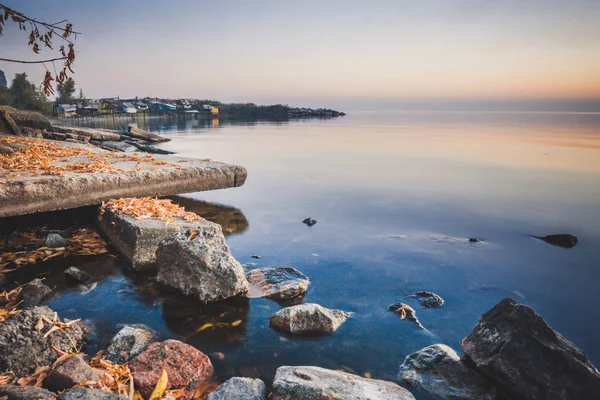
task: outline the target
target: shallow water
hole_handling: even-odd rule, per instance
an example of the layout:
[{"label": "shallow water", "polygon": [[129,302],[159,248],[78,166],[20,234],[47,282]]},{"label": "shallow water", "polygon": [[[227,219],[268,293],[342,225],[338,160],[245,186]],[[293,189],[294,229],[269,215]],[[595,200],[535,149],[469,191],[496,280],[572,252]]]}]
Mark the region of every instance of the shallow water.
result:
[{"label": "shallow water", "polygon": [[[268,316],[283,306],[263,298],[206,308],[157,293],[150,279],[125,273],[119,261],[105,256],[86,258],[75,265],[98,274],[98,286],[86,294],[80,287],[65,287],[59,274],[54,278],[61,292],[48,302],[58,313],[90,319],[98,333],[91,350],[99,348],[119,329],[118,324],[145,323],[165,336],[183,339],[204,351],[225,353],[223,361],[212,357],[220,379],[231,375],[260,376],[270,383],[277,366],[306,364],[370,374],[375,378],[395,379],[399,365],[408,354],[433,343],[445,343],[460,352],[460,341],[473,329],[480,315],[507,295],[532,307],[557,330],[580,347],[600,366],[600,293],[597,289],[600,273],[600,114],[546,113],[356,113],[339,119],[294,121],[286,123],[221,124],[193,121],[174,123],[155,121],[140,126],[174,139],[160,146],[186,156],[211,159],[244,165],[249,171],[248,181],[241,188],[185,195],[185,206],[225,225],[232,254],[242,263],[254,262],[257,266],[295,266],[312,280],[304,301],[354,312],[353,316],[331,336],[307,339],[287,337],[268,328]],[[417,290],[433,290],[447,301],[442,309],[423,309],[408,295]],[[532,237],[561,232],[577,235],[580,242],[572,249],[554,247]],[[426,331],[386,310],[389,304],[401,301],[413,306]],[[197,330],[206,322],[221,318],[225,321],[244,320],[238,327]],[[228,205],[230,209],[218,209],[192,200]],[[311,228],[299,222],[310,216],[319,221]],[[481,239],[482,243],[468,243],[470,236]]]}]

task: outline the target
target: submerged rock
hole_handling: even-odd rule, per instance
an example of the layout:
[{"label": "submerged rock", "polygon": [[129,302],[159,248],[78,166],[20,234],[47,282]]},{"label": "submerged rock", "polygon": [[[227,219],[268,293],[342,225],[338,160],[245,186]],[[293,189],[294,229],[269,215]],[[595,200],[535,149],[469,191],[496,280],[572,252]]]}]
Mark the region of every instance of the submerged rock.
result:
[{"label": "submerged rock", "polygon": [[38,278],[30,282],[21,289],[20,295],[23,302],[23,306],[35,306],[40,304],[43,299],[49,295],[52,291],[47,285],[43,284],[41,279]]},{"label": "submerged rock", "polygon": [[214,370],[208,356],[193,347],[178,340],[168,340],[150,344],[144,351],[129,362],[136,388],[146,399],[150,396],[164,368],[168,375],[168,389],[189,388],[181,399],[191,399],[194,391],[192,386],[197,383],[204,383],[210,381],[214,374]]},{"label": "submerged rock", "polygon": [[306,291],[310,282],[307,277],[295,268],[287,267],[281,267],[277,268],[260,268],[249,271],[246,276],[250,286],[248,297],[253,298],[265,297],[275,300],[289,299],[298,296]]},{"label": "submerged rock", "polygon": [[401,319],[407,319],[417,324],[420,328],[424,328],[416,316],[416,313],[414,309],[408,305],[403,303],[394,303],[388,306],[388,310],[393,312],[399,314]]},{"label": "submerged rock", "polygon": [[341,310],[332,309],[328,309],[317,304],[309,303],[284,308],[275,313],[270,316],[270,324],[271,326],[293,334],[327,334],[332,333],[340,327],[347,319],[348,313]]},{"label": "submerged rock", "polygon": [[398,382],[404,382],[414,387],[420,388],[442,399],[461,400],[492,400],[496,399],[495,389],[481,376],[475,371],[467,367],[461,360],[454,350],[443,344],[436,344],[422,349],[408,356],[400,367],[398,377]]},{"label": "submerged rock", "polygon": [[43,381],[43,386],[54,391],[61,391],[70,388],[83,381],[98,381],[98,372],[88,365],[81,354],[79,354],[69,358],[61,363],[52,370]]},{"label": "submerged rock", "polygon": [[[248,292],[249,286],[243,268],[239,262],[233,258],[223,236],[220,226],[207,221],[194,230],[179,233],[164,240],[159,244],[156,254],[156,259],[159,270],[156,278],[159,283],[179,291],[185,295],[191,295],[206,303],[224,299]],[[197,236],[189,240],[193,232],[198,232]]]},{"label": "submerged rock", "polygon": [[415,400],[414,396],[407,390],[394,383],[380,380],[369,379],[343,372],[330,370],[318,367],[304,366],[282,366],[277,369],[271,396],[271,400],[324,400],[329,399],[352,400]]},{"label": "submerged rock", "polygon": [[479,372],[485,375],[504,392],[517,398],[529,400],[588,400],[597,399],[600,388],[600,373],[585,353],[550,327],[534,310],[509,298],[505,298],[493,308],[481,316],[478,324],[474,329],[462,342],[462,346],[468,359],[473,362]]},{"label": "submerged rock", "polygon": [[5,385],[0,385],[0,398],[5,398],[8,400],[45,400],[52,399],[57,395],[49,391],[40,387],[25,386]]},{"label": "submerged rock", "polygon": [[307,218],[301,221],[310,227],[316,224],[317,222],[318,221],[312,218]]},{"label": "submerged rock", "polygon": [[57,397],[57,400],[126,400],[128,397],[115,394],[98,389],[82,388],[77,388],[73,389],[69,389],[64,392]]},{"label": "submerged rock", "polygon": [[56,233],[49,233],[47,237],[46,242],[46,246],[50,248],[54,248],[63,247],[65,244],[65,240],[60,234]]},{"label": "submerged rock", "polygon": [[475,238],[469,238],[469,242],[472,243],[479,243],[480,241],[479,239]]},{"label": "submerged rock", "polygon": [[207,400],[266,400],[266,388],[264,383],[259,379],[233,377],[218,387],[216,391],[208,395]]},{"label": "submerged rock", "polygon": [[121,364],[125,363],[133,357],[139,354],[151,343],[154,338],[153,332],[148,329],[130,326],[125,326],[114,336],[104,353],[104,358],[114,363]]},{"label": "submerged rock", "polygon": [[439,308],[443,306],[445,302],[440,296],[432,292],[428,291],[415,291],[410,297],[416,297],[421,305],[426,308]]},{"label": "submerged rock", "polygon": [[571,248],[575,246],[578,241],[578,237],[568,234],[554,234],[545,236],[541,237],[535,236],[534,237],[552,245],[565,248]]},{"label": "submerged rock", "polygon": [[[24,309],[17,315],[11,317],[0,324],[0,372],[13,371],[17,377],[26,376],[34,372],[37,367],[51,365],[60,356],[54,347],[62,352],[69,353],[77,352],[83,345],[87,337],[85,325],[79,321],[70,324],[65,328],[52,332],[47,338],[42,337],[51,329],[51,325],[45,322],[40,323],[43,316],[52,321],[55,317],[55,313],[47,306]],[[70,321],[58,318],[56,322],[65,323]]]},{"label": "submerged rock", "polygon": [[87,273],[73,266],[71,266],[64,271],[64,274],[70,279],[76,282],[86,282],[91,279],[91,276]]}]

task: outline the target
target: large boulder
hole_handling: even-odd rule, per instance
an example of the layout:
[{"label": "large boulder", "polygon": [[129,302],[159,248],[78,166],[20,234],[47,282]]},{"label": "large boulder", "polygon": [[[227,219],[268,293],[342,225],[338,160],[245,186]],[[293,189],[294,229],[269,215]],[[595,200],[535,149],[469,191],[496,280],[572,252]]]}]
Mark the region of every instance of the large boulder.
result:
[{"label": "large boulder", "polygon": [[394,383],[380,380],[369,379],[343,372],[330,370],[318,367],[300,366],[282,366],[277,369],[271,396],[271,400],[327,400],[331,399],[342,400],[416,400],[410,392]]},{"label": "large boulder", "polygon": [[474,329],[462,342],[462,347],[469,360],[504,392],[514,397],[529,400],[588,400],[597,399],[600,392],[600,373],[583,351],[555,331],[530,307],[520,304],[509,298],[505,298],[493,308],[481,316],[478,324]]},{"label": "large boulder", "polygon": [[292,334],[326,334],[333,333],[340,325],[346,321],[348,313],[341,310],[329,309],[313,303],[307,303],[284,308],[278,311],[270,316],[270,322],[271,326]]},{"label": "large boulder", "polygon": [[129,367],[132,372],[135,386],[145,398],[149,397],[162,373],[163,367],[166,371],[168,376],[168,389],[176,389],[185,388],[189,390],[180,399],[191,399],[194,393],[193,384],[209,382],[213,376],[214,369],[208,356],[191,346],[180,341],[174,340],[165,340],[167,341],[152,343],[144,351],[129,362]]},{"label": "large boulder", "polygon": [[97,129],[82,127],[72,127],[52,125],[47,128],[47,131],[56,133],[69,134],[81,136],[90,139],[101,141],[120,141],[120,135],[118,132],[101,129]]},{"label": "large boulder", "polygon": [[47,375],[43,382],[43,386],[54,391],[61,391],[72,387],[84,381],[97,381],[99,376],[98,371],[89,366],[86,362],[83,356],[80,354],[69,358],[58,365]]},{"label": "large boulder", "polygon": [[243,268],[239,262],[233,258],[223,236],[220,225],[204,221],[191,230],[178,233],[164,240],[160,243],[156,252],[156,260],[159,270],[156,278],[158,282],[185,295],[191,295],[206,303],[224,299],[248,292],[248,283]]},{"label": "large boulder", "polygon": [[8,400],[45,400],[54,399],[55,394],[45,389],[38,387],[27,386],[5,385],[0,385],[0,398],[4,398]]},{"label": "large boulder", "polygon": [[399,383],[404,382],[411,386],[422,389],[442,399],[461,400],[492,400],[496,399],[495,389],[481,376],[475,371],[466,366],[454,350],[443,344],[436,344],[422,349],[408,356],[400,367],[398,378]]},{"label": "large boulder", "polygon": [[155,336],[153,332],[148,329],[141,327],[125,326],[114,336],[104,353],[104,358],[114,363],[121,364],[125,363],[133,357],[139,354],[151,343]]},{"label": "large boulder", "polygon": [[0,134],[7,134],[19,136],[28,136],[40,138],[42,137],[42,132],[50,126],[50,120],[38,112],[18,110],[8,106],[0,106]]},{"label": "large boulder", "polygon": [[219,230],[218,226],[202,219],[192,223],[186,221],[180,218],[175,218],[175,223],[167,224],[162,220],[151,218],[140,220],[126,214],[122,214],[106,209],[98,221],[99,228],[113,246],[130,264],[134,270],[145,270],[156,266],[156,251],[160,241],[181,231],[194,229],[202,227],[206,230],[214,230],[215,234]]},{"label": "large boulder", "polygon": [[43,316],[54,322],[55,314],[49,307],[41,306],[23,310],[17,315],[13,316],[0,324],[0,372],[13,371],[17,377],[26,376],[34,372],[37,367],[51,365],[58,359],[59,354],[55,349],[67,353],[74,353],[79,351],[87,339],[87,332],[84,324],[79,321],[70,323],[65,319],[56,318],[56,324],[68,324],[44,337],[53,326],[42,319]]},{"label": "large boulder", "polygon": [[217,390],[208,395],[207,400],[266,400],[266,388],[264,382],[258,379],[235,377],[228,380],[217,388]]},{"label": "large boulder", "polygon": [[246,275],[250,286],[248,297],[255,298],[266,297],[270,299],[277,300],[289,299],[298,296],[306,291],[310,282],[307,277],[295,268],[287,267],[280,267],[278,268],[260,268],[249,271]]},{"label": "large boulder", "polygon": [[128,397],[115,394],[98,389],[84,388],[76,388],[72,389],[69,389],[65,391],[57,397],[57,400],[126,400]]}]

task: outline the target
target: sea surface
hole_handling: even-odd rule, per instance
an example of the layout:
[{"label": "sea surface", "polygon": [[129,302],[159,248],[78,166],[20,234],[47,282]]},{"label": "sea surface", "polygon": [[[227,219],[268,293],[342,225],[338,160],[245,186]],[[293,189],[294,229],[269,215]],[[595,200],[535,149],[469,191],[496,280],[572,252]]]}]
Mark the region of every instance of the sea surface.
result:
[{"label": "sea surface", "polygon": [[[167,136],[173,140],[160,146],[183,156],[212,159],[242,165],[249,171],[246,183],[240,188],[181,195],[176,201],[223,225],[231,251],[241,263],[256,263],[249,268],[292,265],[312,280],[303,301],[352,312],[351,318],[329,337],[296,338],[271,330],[268,317],[285,305],[265,299],[202,307],[188,300],[174,299],[156,292],[150,279],[129,274],[119,261],[106,256],[82,258],[77,265],[83,269],[105,273],[91,292],[63,284],[61,274],[46,275],[59,289],[48,305],[66,316],[86,318],[97,332],[90,350],[100,349],[123,324],[146,324],[164,336],[184,340],[210,355],[220,380],[235,375],[261,377],[270,384],[278,365],[316,365],[394,381],[404,357],[430,344],[445,343],[462,355],[460,341],[476,326],[479,316],[507,296],[532,307],[554,328],[585,351],[598,367],[600,358],[600,113],[454,112],[356,112],[340,118],[269,122],[185,121],[141,120],[140,127]],[[574,249],[555,247],[532,237],[567,232],[580,238]],[[447,301],[441,309],[424,309],[410,294],[418,290],[434,291]],[[425,330],[387,310],[394,301],[412,305]],[[239,326],[201,328],[208,322],[243,320]],[[310,216],[319,222],[310,228],[301,221]],[[426,394],[415,392],[418,399],[429,399]],[[470,243],[468,238],[478,238],[482,242]],[[223,360],[211,355],[223,352]]]}]

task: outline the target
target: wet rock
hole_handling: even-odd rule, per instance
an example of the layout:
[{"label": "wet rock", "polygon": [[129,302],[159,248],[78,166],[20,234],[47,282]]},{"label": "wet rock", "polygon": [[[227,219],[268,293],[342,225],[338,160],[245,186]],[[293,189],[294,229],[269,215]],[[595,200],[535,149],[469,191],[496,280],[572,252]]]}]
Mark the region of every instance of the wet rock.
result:
[{"label": "wet rock", "polygon": [[43,385],[44,387],[53,391],[61,391],[72,387],[83,381],[97,381],[99,373],[87,364],[82,355],[75,355],[62,362],[51,371],[43,381]]},{"label": "wet rock", "polygon": [[404,382],[411,386],[422,389],[442,399],[463,400],[492,400],[496,399],[495,389],[480,375],[475,371],[467,367],[461,360],[454,350],[443,344],[436,344],[422,349],[408,356],[400,367],[398,378],[399,383]]},{"label": "wet rock", "polygon": [[65,240],[60,234],[54,233],[50,233],[47,237],[46,242],[46,246],[50,248],[54,248],[63,247],[65,244]]},{"label": "wet rock", "polygon": [[135,270],[139,271],[156,267],[156,251],[160,241],[183,230],[191,230],[196,229],[211,230],[216,233],[221,231],[219,226],[203,219],[190,223],[177,217],[174,223],[167,225],[163,221],[151,218],[143,220],[136,219],[128,215],[106,210],[98,222],[100,229],[110,242],[130,265]]},{"label": "wet rock", "polygon": [[67,277],[69,279],[76,282],[86,282],[91,279],[90,275],[83,271],[73,266],[71,266],[64,271],[64,273]]},{"label": "wet rock", "polygon": [[158,154],[174,154],[174,152],[169,151],[162,149],[156,147],[151,145],[130,140],[126,140],[125,143],[129,144],[136,147],[138,150],[149,153]]},{"label": "wet rock", "polygon": [[228,380],[220,386],[212,393],[207,398],[207,400],[266,400],[266,388],[264,383],[259,379],[234,377]]},{"label": "wet rock", "polygon": [[259,259],[262,258],[258,255],[252,255],[251,258],[255,259]]},{"label": "wet rock", "polygon": [[401,319],[405,318],[415,323],[420,327],[424,329],[424,328],[418,319],[416,313],[414,309],[408,305],[403,303],[392,303],[388,308],[388,310],[392,311],[400,315]]},{"label": "wet rock", "polygon": [[407,390],[394,383],[380,380],[369,379],[348,373],[330,370],[318,367],[298,366],[283,366],[278,368],[273,384],[271,400],[324,400],[328,399],[351,400],[415,400],[414,396]]},{"label": "wet rock", "polygon": [[[37,367],[51,365],[59,356],[54,347],[63,352],[69,353],[76,352],[82,347],[86,339],[86,329],[84,323],[76,322],[65,328],[55,331],[45,338],[43,337],[51,327],[47,322],[39,332],[36,327],[43,315],[53,321],[55,314],[49,307],[43,306],[23,310],[17,315],[11,317],[0,324],[0,372],[13,371],[18,378],[31,374]],[[69,321],[58,318],[58,322],[65,323]]]},{"label": "wet rock", "polygon": [[4,385],[0,385],[0,398],[5,398],[8,400],[46,400],[55,398],[55,394],[45,389],[38,387],[26,386]]},{"label": "wet rock", "polygon": [[411,297],[416,297],[421,305],[426,308],[439,308],[443,306],[445,302],[440,296],[432,292],[428,291],[417,291],[412,294]]},{"label": "wet rock", "polygon": [[239,262],[233,258],[223,236],[220,226],[207,221],[193,230],[199,235],[188,241],[193,231],[179,233],[164,240],[160,243],[156,252],[156,259],[159,269],[156,280],[166,286],[177,290],[185,295],[191,295],[206,303],[224,299],[248,292],[248,283],[243,268]]},{"label": "wet rock", "polygon": [[57,397],[57,400],[126,400],[128,397],[107,392],[99,389],[81,388],[77,388],[73,389],[69,389],[64,392]]},{"label": "wet rock", "polygon": [[23,302],[22,305],[27,307],[39,305],[43,299],[49,295],[52,291],[49,287],[43,284],[41,279],[35,279],[23,287],[20,294],[21,298]]},{"label": "wet rock", "polygon": [[[175,340],[165,340],[167,341],[152,343],[144,351],[129,362],[136,388],[140,391],[144,398],[148,398],[152,392],[164,368],[168,375],[168,389],[190,388],[196,383],[202,383],[210,381],[214,373],[213,367],[208,357],[204,353],[185,343]],[[180,398],[189,400],[193,395],[193,388]]]},{"label": "wet rock", "polygon": [[472,243],[479,243],[480,241],[479,239],[475,238],[469,238],[469,242]]},{"label": "wet rock", "polygon": [[91,140],[90,143],[103,149],[111,151],[126,152],[128,153],[138,151],[137,147],[131,145],[123,142],[117,141],[101,141]]},{"label": "wet rock", "polygon": [[114,336],[104,353],[104,358],[114,363],[122,364],[139,354],[151,343],[154,337],[153,332],[147,329],[129,326],[125,326]]},{"label": "wet rock", "polygon": [[516,398],[530,400],[588,400],[596,399],[600,389],[600,373],[585,353],[550,327],[534,310],[509,298],[505,298],[493,308],[481,316],[478,324],[474,329],[461,343],[468,360],[475,364],[478,371],[488,377],[499,389]]},{"label": "wet rock", "polygon": [[289,299],[298,296],[306,291],[310,282],[307,277],[295,268],[287,267],[279,268],[260,268],[249,271],[246,276],[250,286],[248,297],[255,298],[266,297],[275,300]]},{"label": "wet rock", "polygon": [[310,227],[316,224],[317,222],[318,221],[314,219],[309,217],[310,218],[303,219],[305,220],[301,221]]},{"label": "wet rock", "polygon": [[333,332],[338,329],[340,325],[346,321],[348,313],[340,310],[325,308],[317,304],[309,303],[288,307],[278,311],[270,316],[270,324],[271,326],[293,334],[328,334]]},{"label": "wet rock", "polygon": [[578,237],[568,234],[554,234],[545,236],[541,237],[535,236],[534,237],[552,245],[565,248],[571,248],[575,246],[578,241]]}]

